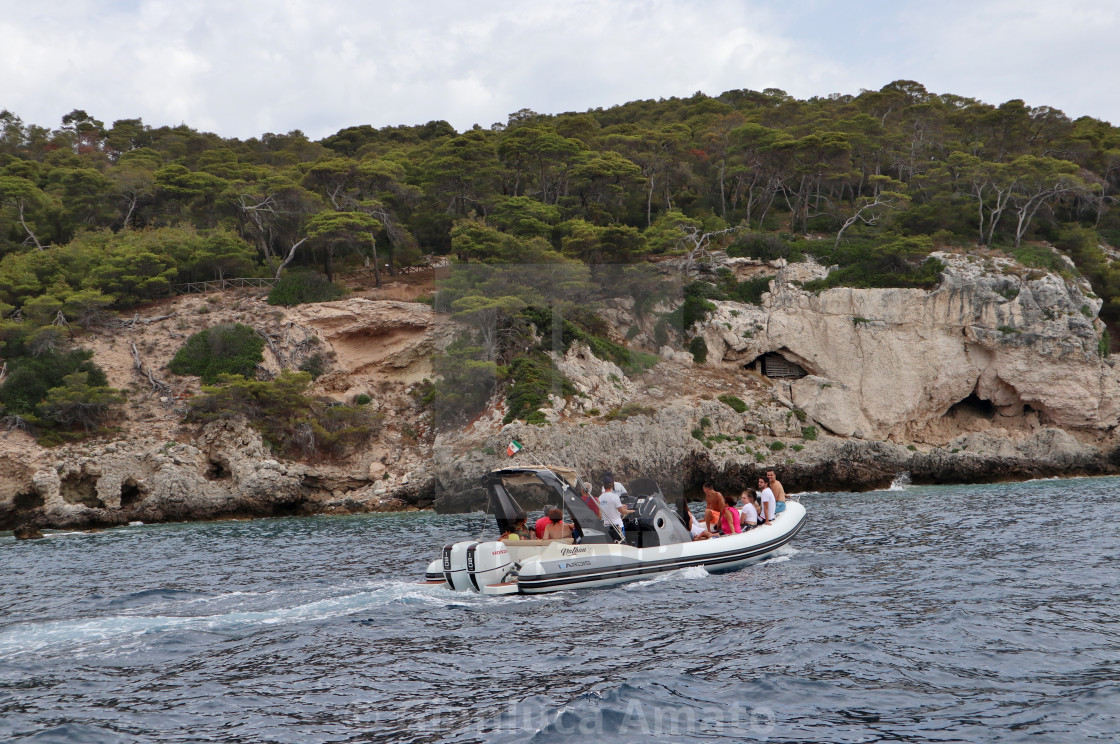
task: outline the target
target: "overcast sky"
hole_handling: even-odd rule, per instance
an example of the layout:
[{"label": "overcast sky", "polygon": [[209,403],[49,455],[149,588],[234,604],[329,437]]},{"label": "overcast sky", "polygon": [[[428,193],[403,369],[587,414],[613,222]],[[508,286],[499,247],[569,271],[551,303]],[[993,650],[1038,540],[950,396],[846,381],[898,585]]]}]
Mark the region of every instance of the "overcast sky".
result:
[{"label": "overcast sky", "polygon": [[459,130],[500,121],[522,107],[548,114],[609,106],[633,100],[778,87],[799,98],[880,88],[894,79],[916,80],[932,91],[972,97],[995,104],[1014,99],[1120,123],[1120,0],[565,0],[0,0],[0,105],[30,122],[54,128],[71,109],[83,109],[109,125],[115,119],[140,117],[150,125],[179,124],[242,138],[299,129],[316,139],[352,125],[417,124],[444,118]]}]

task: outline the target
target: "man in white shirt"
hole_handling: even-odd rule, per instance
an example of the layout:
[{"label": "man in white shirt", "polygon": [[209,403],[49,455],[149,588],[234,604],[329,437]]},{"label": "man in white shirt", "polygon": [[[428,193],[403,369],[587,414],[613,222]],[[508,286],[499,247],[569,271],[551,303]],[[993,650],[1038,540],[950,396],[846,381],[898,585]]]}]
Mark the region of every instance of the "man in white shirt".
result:
[{"label": "man in white shirt", "polygon": [[758,481],[758,494],[762,510],[762,515],[766,524],[770,524],[775,515],[775,507],[776,501],[773,491],[769,488],[766,478],[760,477]]},{"label": "man in white shirt", "polygon": [[613,483],[612,490],[621,497],[627,495],[627,490],[621,482],[615,480],[612,472],[609,471],[603,474],[603,479],[610,477]]},{"label": "man in white shirt", "polygon": [[624,506],[619,495],[614,489],[614,477],[607,473],[602,479],[603,491],[599,498],[599,502],[602,520],[611,532],[613,540],[622,541],[624,534],[624,528],[622,517],[632,512]]}]

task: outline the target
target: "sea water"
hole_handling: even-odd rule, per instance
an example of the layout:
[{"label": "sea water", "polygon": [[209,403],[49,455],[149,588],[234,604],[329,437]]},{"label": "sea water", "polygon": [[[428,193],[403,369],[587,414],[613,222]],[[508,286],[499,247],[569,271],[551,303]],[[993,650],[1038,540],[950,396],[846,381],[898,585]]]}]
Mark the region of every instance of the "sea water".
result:
[{"label": "sea water", "polygon": [[416,584],[445,543],[494,533],[484,515],[397,514],[131,526],[91,533],[57,532],[34,542],[0,534],[0,741],[88,744],[127,742],[642,742],[1117,741],[1120,731],[1120,479],[1078,479],[981,486],[897,487],[877,493],[805,493],[809,522],[793,543],[761,564],[723,575],[693,568],[621,587],[526,597],[487,597]]}]

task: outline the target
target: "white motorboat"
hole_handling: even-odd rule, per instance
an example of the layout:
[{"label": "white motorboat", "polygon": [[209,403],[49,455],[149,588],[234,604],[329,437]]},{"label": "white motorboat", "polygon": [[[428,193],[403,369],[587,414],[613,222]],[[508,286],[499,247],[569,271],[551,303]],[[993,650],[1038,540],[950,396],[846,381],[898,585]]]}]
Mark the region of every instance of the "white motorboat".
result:
[{"label": "white motorboat", "polygon": [[689,535],[687,505],[682,501],[677,510],[669,506],[656,483],[646,478],[631,482],[628,495],[634,514],[627,517],[624,541],[615,543],[598,513],[598,507],[589,492],[572,469],[544,465],[498,469],[482,478],[489,495],[489,510],[495,514],[501,535],[509,531],[523,511],[509,490],[524,487],[545,487],[575,526],[578,538],[558,540],[496,540],[464,541],[444,546],[442,556],[432,562],[426,572],[426,583],[446,585],[450,589],[488,594],[531,594],[579,588],[602,587],[649,578],[657,574],[700,565],[712,572],[732,571],[762,560],[793,539],[805,523],[806,511],[800,503],[792,500],[769,524],[758,526],[743,533],[693,541]]}]

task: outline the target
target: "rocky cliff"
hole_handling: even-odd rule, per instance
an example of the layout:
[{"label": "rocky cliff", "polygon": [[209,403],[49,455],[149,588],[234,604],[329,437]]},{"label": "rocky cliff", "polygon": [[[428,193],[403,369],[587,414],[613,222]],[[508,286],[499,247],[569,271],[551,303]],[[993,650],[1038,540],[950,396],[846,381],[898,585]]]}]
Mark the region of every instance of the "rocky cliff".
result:
[{"label": "rocky cliff", "polygon": [[[427,413],[410,391],[432,373],[431,358],[458,333],[453,323],[424,304],[360,298],[280,310],[250,293],[181,298],[84,339],[113,385],[129,391],[129,407],[119,435],[47,450],[18,430],[0,438],[0,528],[120,524],[126,522],[364,511],[434,506],[444,512],[476,508],[485,502],[477,479],[488,470],[508,463],[503,448],[514,437],[527,446],[514,462],[551,461],[574,466],[588,477],[610,468],[621,478],[657,477],[667,492],[688,492],[710,477],[730,488],[749,483],[763,467],[776,466],[791,491],[883,487],[903,471],[921,483],[1118,472],[1115,429],[1120,417],[1120,382],[1110,359],[1102,357],[1099,301],[1083,283],[1019,266],[1006,257],[941,254],[947,269],[937,290],[839,288],[811,294],[799,285],[826,272],[820,265],[725,262],[735,270],[774,277],[760,306],[723,302],[694,330],[705,339],[709,358],[699,366],[678,348],[661,348],[661,363],[632,378],[579,343],[553,354],[557,365],[577,392],[546,409],[547,425],[502,424],[503,401],[463,430],[433,434]],[[314,391],[344,401],[368,394],[382,421],[368,445],[344,462],[280,461],[245,421],[221,421],[202,428],[183,425],[184,401],[198,391],[197,379],[174,377],[163,367],[189,334],[220,321],[252,324],[268,339],[263,375],[301,366],[314,356],[326,367]],[[603,312],[619,331],[641,329],[634,343],[652,342],[649,318],[634,317],[631,304],[618,300]]]},{"label": "rocky cliff", "polygon": [[[82,339],[113,385],[128,392],[129,402],[119,435],[45,450],[23,431],[9,431],[0,438],[0,530],[26,523],[36,526],[90,526],[142,521],[156,521],[400,509],[428,502],[426,429],[422,412],[408,392],[415,382],[431,375],[431,357],[454,336],[455,329],[426,304],[357,298],[289,309],[273,308],[252,293],[231,293],[178,299]],[[277,460],[246,421],[220,421],[201,428],[183,424],[186,401],[200,390],[197,378],[173,376],[164,366],[191,333],[221,322],[241,322],[255,327],[268,340],[261,375],[299,367],[315,356],[325,369],[313,391],[345,402],[365,393],[381,422],[367,446],[346,461],[293,462]]]},{"label": "rocky cliff", "polygon": [[703,329],[711,363],[749,365],[768,353],[779,355],[809,373],[803,378],[781,383],[781,394],[835,435],[935,442],[945,440],[945,427],[938,426],[956,405],[969,402],[992,411],[995,424],[1019,429],[1046,426],[1090,432],[1108,432],[1120,417],[1120,388],[1111,362],[1102,359],[1098,352],[1103,326],[1096,318],[1101,303],[1086,286],[1051,274],[1021,269],[1007,259],[988,259],[987,264],[967,255],[937,254],[947,265],[940,287],[933,291],[913,289],[833,289],[816,295],[799,290],[795,283],[820,272],[802,264],[779,271],[761,308],[723,303]]}]

